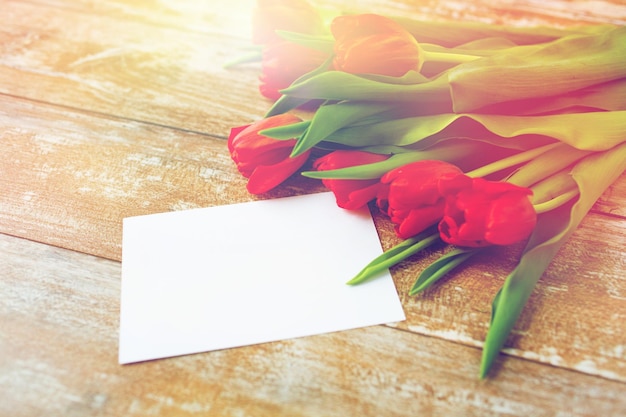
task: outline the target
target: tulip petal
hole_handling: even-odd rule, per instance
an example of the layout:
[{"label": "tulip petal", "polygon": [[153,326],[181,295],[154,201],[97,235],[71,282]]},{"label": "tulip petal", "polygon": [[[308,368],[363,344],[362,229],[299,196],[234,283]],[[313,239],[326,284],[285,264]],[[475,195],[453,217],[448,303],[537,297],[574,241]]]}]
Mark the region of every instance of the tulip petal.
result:
[{"label": "tulip petal", "polygon": [[[329,187],[334,193],[337,198],[337,202],[338,206],[349,210],[354,210],[362,208],[377,197],[380,186],[379,181],[357,180],[337,180],[342,181],[341,185],[336,185],[333,187]],[[344,183],[349,182],[348,185]]]},{"label": "tulip petal", "polygon": [[419,209],[410,210],[408,214],[395,229],[398,236],[404,239],[414,236],[439,221],[442,215],[444,204],[442,199],[439,203],[429,206],[420,207]]},{"label": "tulip petal", "polygon": [[440,181],[439,188],[446,201],[444,211],[445,215],[439,224],[439,228],[443,240],[451,244],[470,247],[481,247],[495,244],[504,245],[515,243],[529,236],[535,226],[536,214],[529,198],[532,192],[525,188],[501,181],[488,181],[482,178],[471,178],[462,174],[452,178],[445,178]]},{"label": "tulip petal", "polygon": [[266,192],[277,186],[296,172],[306,161],[308,154],[304,154],[294,158],[287,158],[274,165],[262,165],[257,167],[250,176],[247,186],[247,190],[252,194],[261,194]]},{"label": "tulip petal", "polygon": [[331,22],[331,31],[335,39],[334,53],[335,51],[334,65],[336,69],[350,73],[365,74],[377,74],[395,77],[400,77],[412,70],[419,71],[423,61],[422,52],[415,38],[400,25],[391,19],[380,15],[373,14],[339,15]]},{"label": "tulip petal", "polygon": [[[486,225],[485,238],[489,243],[499,245],[507,245],[512,244],[527,238],[532,232],[536,224],[537,215],[526,193],[518,193],[510,192],[496,200],[492,203],[490,212],[487,217],[489,219]],[[514,223],[510,219],[515,219]]]}]

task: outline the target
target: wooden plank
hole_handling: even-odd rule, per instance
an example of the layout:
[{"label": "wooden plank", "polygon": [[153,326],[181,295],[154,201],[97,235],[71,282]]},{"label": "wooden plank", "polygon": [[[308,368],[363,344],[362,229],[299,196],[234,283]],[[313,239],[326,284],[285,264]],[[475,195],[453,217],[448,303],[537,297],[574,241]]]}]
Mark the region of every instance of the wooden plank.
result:
[{"label": "wooden plank", "polygon": [[541,22],[547,24],[568,25],[586,23],[610,23],[620,25],[626,24],[626,5],[622,0],[596,1],[546,1],[534,0],[521,2],[516,0],[492,1],[484,2],[494,9],[495,14],[502,16],[504,20],[512,19],[519,21]]},{"label": "wooden plank", "polygon": [[592,211],[604,213],[620,218],[626,218],[626,173],[623,173],[621,177],[605,190],[604,194],[600,197],[593,207]]},{"label": "wooden plank", "polygon": [[38,415],[84,416],[89,415],[116,416],[216,415],[223,416],[371,416],[448,415],[479,416],[621,416],[626,409],[625,384],[515,358],[499,362],[496,367],[497,379],[478,381],[475,366],[480,354],[478,349],[439,339],[381,326],[123,366],[117,364],[117,352],[120,270],[119,263],[0,234],[0,358],[0,415],[27,417]]},{"label": "wooden plank", "polygon": [[110,0],[95,2],[87,0],[31,0],[30,3],[37,4],[56,9],[63,9],[88,15],[110,16],[118,20],[125,20],[175,28],[186,31],[202,33],[221,33],[248,39],[251,34],[249,14],[255,0],[232,0],[217,7],[209,2],[190,0]]},{"label": "wooden plank", "polygon": [[209,2],[190,0],[110,0],[94,2],[87,0],[31,0],[30,3],[37,4],[56,9],[63,9],[88,15],[108,16],[120,20],[126,20],[160,26],[165,26],[191,32],[220,34],[249,39],[251,35],[250,12],[256,0],[232,0],[225,4],[221,4],[217,7]]}]

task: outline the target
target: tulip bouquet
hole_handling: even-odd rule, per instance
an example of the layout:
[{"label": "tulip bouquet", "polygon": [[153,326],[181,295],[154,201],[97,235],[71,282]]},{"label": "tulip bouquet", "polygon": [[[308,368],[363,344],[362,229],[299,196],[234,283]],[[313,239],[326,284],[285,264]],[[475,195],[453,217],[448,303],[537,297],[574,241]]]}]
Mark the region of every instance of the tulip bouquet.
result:
[{"label": "tulip bouquet", "polygon": [[249,179],[247,189],[256,195],[267,192],[301,169],[312,158],[312,169],[301,174],[319,180],[335,194],[337,205],[350,211],[371,204],[389,217],[401,242],[378,257],[347,283],[355,285],[376,277],[380,272],[440,241],[449,244],[451,249],[419,274],[409,294],[416,295],[477,253],[491,246],[526,242],[518,264],[493,300],[491,323],[485,340],[480,376],[486,376],[536,284],[560,248],[606,188],[626,170],[626,28],[607,25],[595,25],[561,29],[538,27],[519,28],[470,23],[444,24],[370,14],[341,14],[325,20],[304,1],[259,0],[253,19],[254,39],[261,51],[260,93],[275,102],[263,120],[231,129],[227,147],[240,172]]}]

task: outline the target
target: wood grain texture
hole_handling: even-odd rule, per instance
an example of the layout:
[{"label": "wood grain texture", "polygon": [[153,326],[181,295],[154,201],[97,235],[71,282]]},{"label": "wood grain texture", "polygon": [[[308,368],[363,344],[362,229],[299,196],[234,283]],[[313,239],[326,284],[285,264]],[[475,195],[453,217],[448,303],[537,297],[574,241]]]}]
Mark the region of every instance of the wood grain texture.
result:
[{"label": "wood grain texture", "polygon": [[[218,205],[323,191],[321,183],[297,176],[267,195],[251,197],[228,155],[224,140],[230,128],[260,118],[270,105],[256,91],[258,68],[254,66],[226,70],[221,65],[249,47],[249,12],[254,0],[232,0],[225,8],[209,2],[164,0],[50,0],[0,1],[0,295],[0,415],[30,416],[141,415],[306,416],[385,415],[616,416],[625,414],[626,364],[626,173],[606,191],[540,281],[490,380],[476,380],[481,345],[489,319],[491,298],[515,264],[520,247],[497,249],[456,271],[436,287],[415,298],[405,294],[420,270],[446,250],[438,247],[401,264],[392,271],[408,319],[404,323],[126,366],[116,365],[122,221],[127,216]],[[598,22],[626,23],[626,4],[622,1],[439,1],[367,0],[357,2],[358,9],[433,19],[562,26]],[[373,211],[383,247],[388,248],[398,241],[388,220]],[[315,4],[335,10],[355,10],[354,2],[323,0]]]},{"label": "wood grain texture", "polygon": [[496,367],[497,379],[478,381],[475,362],[481,353],[478,349],[440,339],[380,326],[123,366],[117,365],[118,312],[121,268],[119,263],[0,234],[0,291],[3,295],[0,312],[0,414],[14,417],[47,416],[186,416],[190,415],[241,416],[398,416],[421,415],[498,416],[619,416],[626,408],[622,383],[514,358],[499,362]]},{"label": "wood grain texture", "polygon": [[[356,2],[348,0],[316,0],[309,3],[330,13],[338,13],[342,11],[371,12],[399,15],[410,15],[418,18],[446,20],[467,20],[520,25],[539,25],[564,26],[574,24],[597,23],[607,23],[622,24],[626,22],[626,4],[623,0],[559,1],[546,2],[537,0],[520,1],[516,0],[477,0],[470,2],[427,0],[404,1],[400,0],[360,0]],[[247,17],[254,2],[250,0],[235,0],[223,5],[218,10],[206,3],[189,0],[142,0],[130,2],[126,0],[111,0],[95,3],[88,0],[30,0],[39,4],[79,11],[90,14],[105,14],[116,18],[142,21],[200,32],[207,32],[217,27],[234,35],[249,36],[249,27],[240,25]]]},{"label": "wood grain texture", "polygon": [[0,93],[119,117],[216,135],[225,137],[231,127],[260,118],[270,104],[260,96],[255,86],[258,75],[256,71],[246,69],[226,70],[223,65],[249,48],[249,41],[238,40],[222,33],[198,33],[126,20],[121,20],[69,10],[18,2],[3,1],[2,29],[0,37]]}]

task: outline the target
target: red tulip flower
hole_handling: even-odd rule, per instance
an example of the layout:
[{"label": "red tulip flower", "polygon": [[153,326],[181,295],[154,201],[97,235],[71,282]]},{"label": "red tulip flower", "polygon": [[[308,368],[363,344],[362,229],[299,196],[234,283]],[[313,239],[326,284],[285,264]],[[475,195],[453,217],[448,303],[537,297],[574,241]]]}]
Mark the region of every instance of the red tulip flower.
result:
[{"label": "red tulip flower", "polygon": [[336,17],[331,24],[331,31],[336,41],[334,49],[335,55],[333,64],[337,70],[357,74],[365,73],[400,77],[410,70],[420,71],[422,63],[422,53],[418,43],[412,35],[398,23],[386,17],[373,14],[363,14],[359,15],[349,15]]},{"label": "red tulip flower", "polygon": [[445,201],[439,190],[438,183],[443,178],[455,176],[463,172],[457,167],[444,161],[432,160],[423,160],[408,164],[390,171],[382,177],[381,182],[386,188],[382,191],[378,199],[378,206],[388,214],[395,226],[396,235],[404,239],[414,236],[441,219],[443,215]]},{"label": "red tulip flower", "polygon": [[531,202],[532,190],[506,182],[500,182],[488,181],[482,178],[472,178],[462,175],[440,181],[439,187],[446,200],[444,215],[439,225],[440,236],[445,242],[461,246],[478,247],[493,245],[507,245],[515,243],[528,237],[535,227],[537,215]]},{"label": "red tulip flower", "polygon": [[249,180],[247,186],[248,191],[253,194],[260,194],[268,191],[281,183],[297,171],[306,161],[311,151],[304,153],[294,158],[289,157],[297,140],[278,140],[258,134],[265,129],[296,123],[302,120],[293,114],[286,113],[267,118],[252,124],[231,129],[228,141],[228,148],[232,158],[241,174]]},{"label": "red tulip flower", "polygon": [[281,30],[314,35],[324,33],[324,25],[321,17],[317,11],[309,4],[303,0],[257,0],[257,4],[252,13],[252,39],[254,43],[263,45],[277,41],[282,39],[276,33],[277,30]]},{"label": "red tulip flower", "polygon": [[282,95],[279,91],[290,86],[296,79],[320,66],[328,57],[320,51],[287,41],[277,41],[264,46],[262,54],[262,73],[260,77],[260,84],[259,89],[262,95],[272,100],[277,100]]},{"label": "red tulip flower", "polygon": [[[379,179],[352,180],[344,179],[322,179],[323,184],[334,193],[336,200],[338,206],[346,209],[353,210],[363,207],[370,201],[376,198],[381,187]],[[320,171],[324,171],[338,169],[384,161],[390,157],[388,155],[384,155],[361,151],[351,150],[338,150],[330,153],[318,159],[314,163],[314,168]]]},{"label": "red tulip flower", "polygon": [[283,39],[275,31],[280,30],[310,35],[318,35],[325,34],[326,30],[322,19],[318,12],[304,0],[258,0],[252,16],[252,34],[253,42],[262,46],[262,74],[260,78],[260,91],[262,95],[272,100],[277,100],[281,95],[278,91],[287,87],[299,77],[313,70],[319,66],[327,59],[327,55],[319,51]]}]

